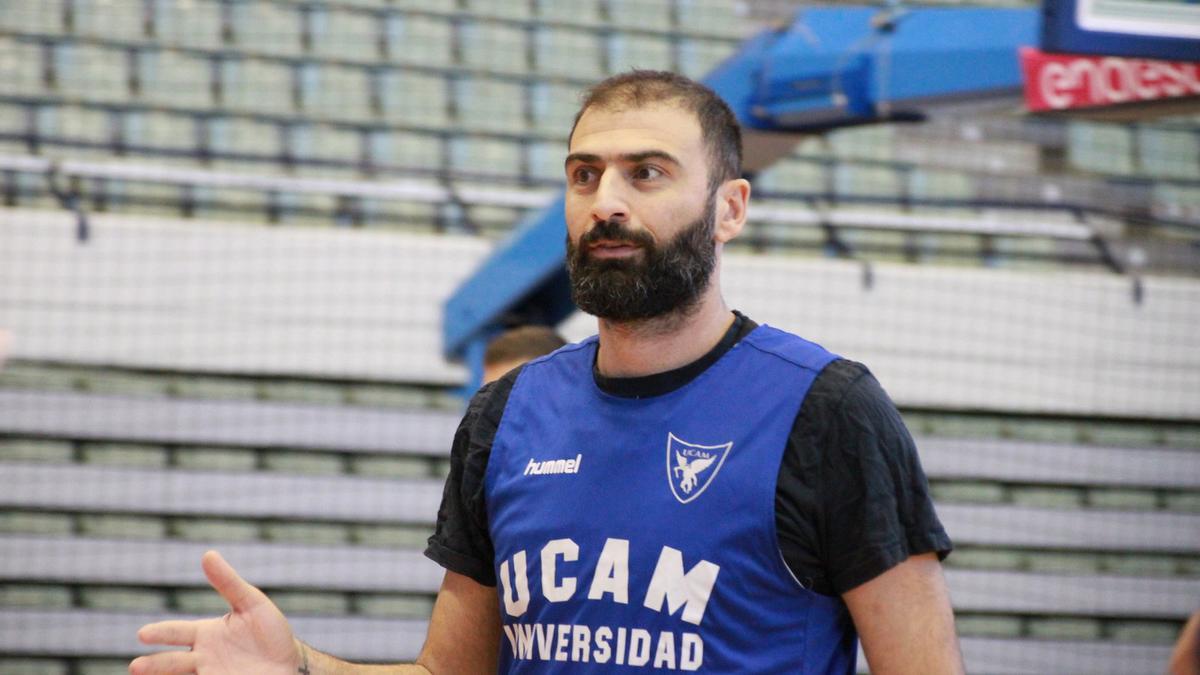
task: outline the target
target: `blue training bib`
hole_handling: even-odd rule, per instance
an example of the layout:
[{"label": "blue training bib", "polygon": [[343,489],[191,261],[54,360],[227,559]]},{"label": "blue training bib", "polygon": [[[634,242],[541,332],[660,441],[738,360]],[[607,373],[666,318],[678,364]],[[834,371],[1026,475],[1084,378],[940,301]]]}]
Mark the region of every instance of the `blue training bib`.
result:
[{"label": "blue training bib", "polygon": [[779,673],[854,673],[857,637],[842,600],[807,591],[792,576],[779,551],[775,522],[776,480],[787,439],[802,402],[818,372],[837,357],[814,344],[772,328],[760,325],[692,381],[671,393],[642,399],[609,396],[598,388],[591,373],[598,343],[594,337],[527,364],[515,383],[494,440],[484,485],[503,625],[500,672],[564,672],[677,671]]}]

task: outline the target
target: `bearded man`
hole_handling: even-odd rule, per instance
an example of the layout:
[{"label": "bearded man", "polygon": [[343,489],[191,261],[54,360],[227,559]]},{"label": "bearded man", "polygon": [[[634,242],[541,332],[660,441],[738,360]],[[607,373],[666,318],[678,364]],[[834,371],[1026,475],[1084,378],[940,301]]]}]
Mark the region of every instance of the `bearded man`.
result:
[{"label": "bearded man", "polygon": [[438,525],[425,554],[447,569],[422,652],[414,666],[361,666],[319,653],[294,639],[282,615],[261,592],[246,583],[214,552],[204,556],[204,570],[234,610],[222,620],[152,624],[139,633],[147,643],[190,645],[193,650],[138,658],[130,667],[133,673],[402,673],[698,671],[724,673],[854,673],[859,636],[873,673],[955,674],[963,670],[939,559],[952,548],[933,508],[913,443],[890,400],[864,367],[727,308],[720,291],[721,253],[744,227],[751,185],[740,177],[741,133],[729,107],[704,86],[670,73],[637,71],[606,80],[590,90],[573,127],[566,164],[567,260],[575,302],[598,319],[598,335],[523,365],[477,392],[456,434]]}]

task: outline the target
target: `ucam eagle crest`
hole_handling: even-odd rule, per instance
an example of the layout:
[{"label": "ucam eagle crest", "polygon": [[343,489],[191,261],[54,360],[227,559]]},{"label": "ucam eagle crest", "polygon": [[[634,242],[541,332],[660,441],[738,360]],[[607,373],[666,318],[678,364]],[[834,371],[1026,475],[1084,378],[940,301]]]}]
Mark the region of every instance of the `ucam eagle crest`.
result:
[{"label": "ucam eagle crest", "polygon": [[713,481],[728,456],[733,444],[732,442],[716,445],[701,445],[684,441],[673,433],[668,432],[666,460],[667,478],[671,490],[678,501],[685,504],[699,497]]}]

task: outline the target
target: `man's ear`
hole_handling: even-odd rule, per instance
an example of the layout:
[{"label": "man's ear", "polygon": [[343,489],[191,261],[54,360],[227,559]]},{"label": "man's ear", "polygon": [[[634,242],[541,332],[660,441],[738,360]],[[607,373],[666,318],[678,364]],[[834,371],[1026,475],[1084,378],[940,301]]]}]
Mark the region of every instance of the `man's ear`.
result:
[{"label": "man's ear", "polygon": [[727,181],[717,189],[716,218],[714,237],[718,243],[723,244],[737,237],[741,232],[746,222],[747,208],[751,190],[751,186],[748,180],[739,178]]}]

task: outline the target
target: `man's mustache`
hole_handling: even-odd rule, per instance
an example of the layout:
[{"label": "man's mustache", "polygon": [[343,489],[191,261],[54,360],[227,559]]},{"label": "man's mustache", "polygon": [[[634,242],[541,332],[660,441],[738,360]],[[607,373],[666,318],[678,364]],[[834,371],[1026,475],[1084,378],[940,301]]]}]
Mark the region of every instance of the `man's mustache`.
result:
[{"label": "man's mustache", "polygon": [[628,228],[621,222],[610,219],[597,224],[590,230],[581,236],[579,245],[581,249],[600,241],[623,241],[644,248],[653,249],[655,244],[653,237],[644,230],[633,230]]}]

